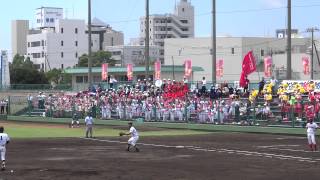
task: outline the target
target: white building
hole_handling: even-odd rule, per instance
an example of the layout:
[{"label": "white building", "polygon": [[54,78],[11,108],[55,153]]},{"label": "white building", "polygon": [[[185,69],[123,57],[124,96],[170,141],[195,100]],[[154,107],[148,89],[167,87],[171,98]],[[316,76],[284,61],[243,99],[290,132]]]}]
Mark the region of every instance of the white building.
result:
[{"label": "white building", "polygon": [[41,7],[36,9],[36,27],[41,29],[42,28],[46,28],[50,27],[51,28],[55,27],[55,22],[60,19],[63,19],[63,8],[49,7]]},{"label": "white building", "polygon": [[31,34],[27,36],[27,54],[36,65],[38,69],[42,69],[45,71],[55,68],[61,68],[72,67],[78,63],[78,57],[88,52],[88,40],[86,32],[86,25],[84,20],[66,19],[60,19],[55,22],[54,28],[43,28],[39,34]]},{"label": "white building", "polygon": [[11,23],[11,33],[12,55],[14,56],[17,54],[22,55],[26,55],[27,53],[27,37],[29,29],[29,21],[27,20],[13,20]]},{"label": "white building", "polygon": [[[136,45],[123,45],[121,46],[107,46],[106,45],[105,50],[111,52],[112,54],[112,58],[118,61],[120,65],[133,64],[136,66],[143,65],[145,65],[144,56],[145,48],[144,46]],[[150,54],[151,63],[156,60],[160,59],[160,50],[158,46],[150,46],[149,50]]]},{"label": "white building", "polygon": [[0,80],[1,82],[0,84],[2,89],[5,88],[9,87],[10,85],[10,78],[9,67],[8,56],[7,51],[1,51],[0,58],[0,73],[1,71],[0,76],[1,76]]},{"label": "white building", "polygon": [[[176,5],[174,14],[154,15],[150,15],[150,22],[148,22],[150,27],[149,32],[150,30],[150,45],[160,46],[160,58],[161,62],[164,62],[164,39],[169,38],[189,38],[194,37],[194,8],[188,0],[180,0],[180,2]],[[145,17],[140,17],[140,45],[144,45],[145,33]]]},{"label": "white building", "polygon": [[[287,39],[254,37],[217,37],[217,60],[223,59],[224,63],[223,77],[216,80],[219,82],[226,81],[230,82],[239,80],[241,71],[242,62],[245,55],[251,50],[253,50],[257,63],[258,71],[250,75],[249,78],[252,82],[256,82],[264,76],[263,65],[263,59],[267,56],[272,56],[273,62],[273,75],[279,79],[285,79],[286,73],[286,63],[287,59],[286,50]],[[204,71],[194,73],[194,80],[200,80],[204,77],[211,82],[212,78],[212,69],[211,38],[189,38],[185,39],[165,39],[165,65],[172,65],[173,60],[175,65],[182,65],[188,59],[192,60],[192,66],[197,66],[202,67]],[[306,56],[310,59],[310,54],[308,54],[308,49],[311,45],[311,40],[308,38],[292,38],[292,79],[306,80],[310,79],[310,75],[304,75],[303,72],[302,57]],[[314,79],[320,79],[320,67],[315,54],[314,59]]]}]

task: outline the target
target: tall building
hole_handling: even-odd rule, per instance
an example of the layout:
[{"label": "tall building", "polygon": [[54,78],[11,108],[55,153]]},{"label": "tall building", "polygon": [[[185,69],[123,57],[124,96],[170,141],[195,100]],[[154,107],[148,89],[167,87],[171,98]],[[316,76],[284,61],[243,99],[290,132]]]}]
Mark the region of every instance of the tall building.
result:
[{"label": "tall building", "polygon": [[92,37],[93,45],[92,50],[95,51],[104,50],[104,47],[109,46],[116,46],[123,45],[124,43],[124,36],[123,32],[114,30],[112,27],[104,22],[97,18],[94,18],[92,21]]},{"label": "tall building", "polygon": [[[160,58],[161,62],[164,62],[164,39],[171,38],[189,38],[194,37],[194,7],[192,6],[190,1],[186,0],[180,0],[180,2],[176,5],[174,14],[151,15],[150,15],[149,19],[150,19],[149,25],[150,29],[148,30],[150,35],[150,45],[155,45],[160,47]],[[139,44],[144,46],[145,32],[145,17],[140,17],[140,40]]]},{"label": "tall building", "polygon": [[55,22],[60,19],[63,19],[63,8],[51,7],[41,7],[36,9],[36,27],[41,29],[42,28],[51,28],[55,27]]},{"label": "tall building", "polygon": [[86,32],[86,25],[84,20],[66,19],[60,19],[55,22],[55,26],[52,28],[43,28],[39,33],[29,34],[27,37],[27,54],[34,63],[38,69],[43,69],[41,70],[47,71],[54,68],[62,68],[72,67],[77,64],[79,57],[84,54],[88,53],[88,40]]},{"label": "tall building", "polygon": [[0,81],[1,89],[3,89],[8,88],[10,84],[10,78],[9,67],[8,56],[7,51],[1,51],[0,57],[0,61],[1,65],[0,66],[0,73],[1,71],[0,75],[1,77],[0,79],[1,83]]},{"label": "tall building", "polygon": [[22,55],[26,55],[27,51],[27,37],[29,29],[29,21],[27,20],[13,20],[11,23],[11,36],[12,48],[12,52],[13,56],[17,54]]}]

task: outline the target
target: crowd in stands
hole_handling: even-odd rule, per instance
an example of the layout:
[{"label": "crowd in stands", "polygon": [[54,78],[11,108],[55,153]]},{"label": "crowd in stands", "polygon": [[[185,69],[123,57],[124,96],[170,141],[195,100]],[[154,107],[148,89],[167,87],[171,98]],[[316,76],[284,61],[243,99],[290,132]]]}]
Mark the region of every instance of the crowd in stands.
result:
[{"label": "crowd in stands", "polygon": [[281,120],[288,121],[292,113],[300,121],[305,114],[308,120],[318,117],[320,108],[319,104],[320,94],[315,91],[315,83],[311,81],[303,84],[295,83],[291,84],[285,83],[280,83],[273,78],[267,81],[263,79],[259,82],[259,88],[244,91],[241,87],[234,87],[227,83],[217,84],[214,86],[208,87],[204,77],[203,79],[192,87],[186,80],[180,81],[164,79],[161,84],[154,84],[150,79],[139,80],[134,84],[121,85],[116,89],[103,89],[98,87],[90,90],[76,93],[66,93],[50,94],[46,97],[42,94],[38,96],[40,105],[45,98],[43,105],[46,110],[47,116],[60,117],[66,116],[66,112],[72,114],[77,113],[81,118],[88,113],[92,113],[94,117],[98,117],[102,119],[109,119],[113,118],[126,119],[144,118],[147,121],[155,120],[158,121],[194,121],[202,123],[225,123],[229,122],[248,123],[249,116],[254,116],[260,119],[268,119],[274,116],[271,108],[275,106],[277,110],[281,112]]}]

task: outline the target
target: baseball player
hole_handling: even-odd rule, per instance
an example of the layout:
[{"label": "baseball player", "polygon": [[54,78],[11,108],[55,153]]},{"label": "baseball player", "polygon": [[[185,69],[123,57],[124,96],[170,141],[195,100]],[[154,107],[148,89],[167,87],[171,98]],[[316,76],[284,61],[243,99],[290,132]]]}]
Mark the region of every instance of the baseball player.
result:
[{"label": "baseball player", "polygon": [[318,125],[312,121],[314,120],[312,119],[307,123],[306,127],[307,129],[307,133],[308,143],[311,151],[317,151],[317,149],[315,137],[315,132],[318,127]]},{"label": "baseball player", "polygon": [[130,147],[132,146],[134,147],[136,152],[139,152],[140,151],[137,146],[136,143],[138,141],[139,137],[138,131],[133,127],[133,123],[131,122],[128,123],[129,127],[129,132],[123,134],[126,135],[131,135],[131,137],[128,141],[128,144],[127,151],[130,151]]},{"label": "baseball player", "polygon": [[0,129],[0,152],[2,164],[1,165],[1,170],[5,170],[5,158],[6,148],[6,144],[8,144],[10,140],[9,136],[7,135],[9,134],[4,133],[4,127],[1,126]]},{"label": "baseball player", "polygon": [[79,118],[77,114],[78,113],[74,113],[73,118],[72,116],[71,128],[72,128],[76,125],[78,128],[80,125]]},{"label": "baseball player", "polygon": [[90,134],[90,138],[92,138],[92,132],[94,121],[92,116],[90,112],[85,119],[86,131],[86,138],[87,138],[89,137],[88,135]]}]

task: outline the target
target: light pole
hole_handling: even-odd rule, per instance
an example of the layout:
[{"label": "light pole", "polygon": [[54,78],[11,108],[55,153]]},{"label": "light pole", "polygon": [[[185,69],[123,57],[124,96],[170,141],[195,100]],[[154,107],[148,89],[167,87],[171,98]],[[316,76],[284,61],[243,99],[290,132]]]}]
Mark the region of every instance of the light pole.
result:
[{"label": "light pole", "polygon": [[216,0],[212,0],[212,83],[216,83]]},{"label": "light pole", "polygon": [[292,71],[291,64],[291,0],[288,0],[287,5],[288,10],[287,11],[287,18],[288,16],[287,25],[288,26],[287,33],[287,80],[291,80],[292,78],[292,74],[291,69]]},{"label": "light pole", "polygon": [[88,80],[89,88],[91,88],[92,84],[92,66],[91,55],[92,47],[91,32],[92,34],[91,29],[91,0],[88,0]]},{"label": "light pole", "polygon": [[320,30],[316,27],[311,27],[313,28],[309,28],[308,27],[307,32],[311,32],[311,45],[312,43],[311,49],[312,47],[311,54],[311,80],[315,79],[314,78],[314,32],[318,31]]}]

